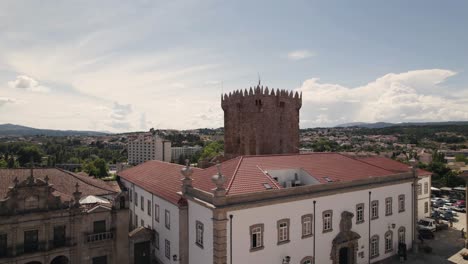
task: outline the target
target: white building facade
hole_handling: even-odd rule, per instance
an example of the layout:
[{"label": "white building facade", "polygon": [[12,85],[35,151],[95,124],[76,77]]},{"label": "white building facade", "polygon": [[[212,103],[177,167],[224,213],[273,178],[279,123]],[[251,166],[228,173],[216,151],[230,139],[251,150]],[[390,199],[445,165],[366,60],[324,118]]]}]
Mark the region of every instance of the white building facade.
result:
[{"label": "white building facade", "polygon": [[[415,240],[415,223],[417,198],[417,172],[409,171],[396,173],[368,163],[338,154],[313,154],[299,155],[253,156],[241,157],[222,163],[219,169],[211,167],[204,170],[176,165],[170,169],[159,164],[143,164],[140,171],[154,171],[154,176],[140,176],[147,178],[139,185],[146,185],[152,177],[156,178],[159,170],[170,188],[150,191],[137,185],[138,167],[132,172],[122,176],[121,182],[129,189],[129,196],[138,196],[138,203],[159,204],[160,218],[164,209],[171,212],[171,229],[166,228],[162,221],[157,223],[140,205],[130,203],[131,217],[158,233],[159,249],[154,249],[155,255],[161,263],[260,263],[340,264],[375,263],[395,256],[403,245],[408,251]],[[178,184],[171,182],[178,177],[174,171],[182,171],[183,180],[178,185],[181,191],[177,193],[181,199],[176,203],[164,193]],[[171,255],[166,255],[162,245],[167,238],[171,244]],[[170,176],[166,174],[171,170]]]},{"label": "white building facade", "polygon": [[203,148],[200,146],[183,146],[181,147],[172,147],[171,150],[172,152],[171,157],[173,162],[175,162],[179,160],[180,156],[184,156],[182,157],[187,158],[191,157],[197,153],[202,151]]}]

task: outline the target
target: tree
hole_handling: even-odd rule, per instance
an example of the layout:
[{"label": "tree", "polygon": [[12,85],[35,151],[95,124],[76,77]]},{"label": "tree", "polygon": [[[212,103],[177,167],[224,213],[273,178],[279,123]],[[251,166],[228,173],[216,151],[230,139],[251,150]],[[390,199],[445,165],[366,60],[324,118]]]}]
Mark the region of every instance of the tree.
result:
[{"label": "tree", "polygon": [[455,155],[455,161],[458,162],[468,162],[468,160],[465,156],[464,154],[459,154]]},{"label": "tree", "polygon": [[0,158],[0,168],[7,168],[8,166],[8,162],[6,161],[2,158],[1,160]]},{"label": "tree", "polygon": [[108,175],[108,166],[105,160],[99,158],[93,161],[94,165],[97,170],[97,175],[94,175],[100,178],[101,177],[109,176]]},{"label": "tree", "polygon": [[210,159],[216,156],[222,152],[224,151],[224,145],[222,141],[214,141],[205,146],[200,157],[201,160],[208,159]]},{"label": "tree", "polygon": [[38,147],[34,145],[30,145],[32,146],[26,146],[21,148],[18,152],[18,157],[17,159],[19,163],[23,167],[27,165],[32,161],[36,163],[41,163],[42,153]]}]

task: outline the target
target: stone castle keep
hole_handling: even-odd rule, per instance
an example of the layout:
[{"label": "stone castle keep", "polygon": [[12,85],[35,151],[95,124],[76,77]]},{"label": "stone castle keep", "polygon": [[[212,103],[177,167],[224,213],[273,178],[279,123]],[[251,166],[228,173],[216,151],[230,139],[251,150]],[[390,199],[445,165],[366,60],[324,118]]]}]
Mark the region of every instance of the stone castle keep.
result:
[{"label": "stone castle keep", "polygon": [[299,111],[302,105],[302,94],[286,90],[270,89],[259,85],[248,90],[237,90],[221,96],[221,103],[224,114],[224,133],[225,157],[230,158],[241,155],[255,155],[274,154],[295,153],[299,153]]}]

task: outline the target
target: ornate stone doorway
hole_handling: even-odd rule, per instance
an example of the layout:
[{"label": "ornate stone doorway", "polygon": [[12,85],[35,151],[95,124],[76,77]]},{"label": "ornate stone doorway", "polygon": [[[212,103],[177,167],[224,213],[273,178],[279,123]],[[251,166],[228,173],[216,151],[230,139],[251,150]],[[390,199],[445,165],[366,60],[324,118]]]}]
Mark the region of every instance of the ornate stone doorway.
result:
[{"label": "ornate stone doorway", "polygon": [[357,263],[358,240],[361,236],[355,232],[351,231],[353,214],[349,212],[345,211],[341,215],[340,228],[340,232],[335,238],[332,243],[331,258],[334,264],[353,264]]}]

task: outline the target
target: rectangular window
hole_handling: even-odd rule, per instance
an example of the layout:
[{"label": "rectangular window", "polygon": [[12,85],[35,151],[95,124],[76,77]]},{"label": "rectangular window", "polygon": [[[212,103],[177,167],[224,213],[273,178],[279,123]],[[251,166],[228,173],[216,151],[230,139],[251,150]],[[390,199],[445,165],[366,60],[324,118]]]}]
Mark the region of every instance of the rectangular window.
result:
[{"label": "rectangular window", "polygon": [[170,229],[170,212],[167,210],[165,210],[165,225],[167,229]]},{"label": "rectangular window", "polygon": [[387,197],[385,200],[385,208],[386,216],[391,215],[392,215],[392,199],[391,197]]},{"label": "rectangular window", "polygon": [[323,212],[323,232],[327,232],[332,231],[332,211],[330,210],[326,210],[328,211]]},{"label": "rectangular window", "polygon": [[202,248],[203,248],[204,225],[200,221],[196,221],[196,244]]},{"label": "rectangular window", "polygon": [[169,242],[166,238],[165,243],[165,254],[166,258],[170,259],[171,252],[170,249],[170,240]]},{"label": "rectangular window", "polygon": [[0,234],[0,257],[5,256],[7,255],[8,251],[8,238],[7,234]]},{"label": "rectangular window", "polygon": [[159,239],[159,234],[156,230],[155,232],[155,238],[154,236],[155,241],[154,241],[156,249],[160,250],[158,249],[160,249],[159,242],[160,237]]},{"label": "rectangular window", "polygon": [[143,228],[144,226],[144,221],[145,220],[141,219],[141,224],[140,224]]},{"label": "rectangular window", "polygon": [[364,203],[359,203],[361,204],[356,205],[356,224],[359,224],[364,222]]},{"label": "rectangular window", "polygon": [[263,229],[264,225],[262,224],[258,224],[250,226],[250,235],[251,247],[251,251],[253,251],[258,250],[263,248]]},{"label": "rectangular window", "polygon": [[38,236],[38,230],[31,230],[29,231],[25,231],[24,234],[24,252],[34,252],[38,250],[39,249]]},{"label": "rectangular window", "polygon": [[282,244],[288,242],[289,242],[289,224],[290,220],[288,219],[282,219],[278,221],[277,222],[278,244]]},{"label": "rectangular window", "polygon": [[135,214],[135,228],[138,227],[138,215]]},{"label": "rectangular window", "polygon": [[155,209],[154,213],[155,219],[158,223],[159,222],[159,218],[160,214],[159,205],[155,204]]},{"label": "rectangular window", "polygon": [[424,194],[428,194],[428,182],[425,182],[424,185]]},{"label": "rectangular window", "polygon": [[398,202],[399,208],[399,212],[404,212],[405,210],[405,196],[406,195],[403,194],[399,195],[399,204]]},{"label": "rectangular window", "polygon": [[135,206],[138,206],[138,195],[136,191],[134,197],[135,195]]},{"label": "rectangular window", "polygon": [[106,232],[106,224],[105,220],[102,220],[98,221],[94,221],[93,226],[93,231],[95,234],[98,233],[102,233]]},{"label": "rectangular window", "polygon": [[424,205],[424,213],[428,213],[429,211],[429,209],[428,202],[425,202]]},{"label": "rectangular window", "polygon": [[141,210],[144,211],[144,198],[145,197],[141,196]]},{"label": "rectangular window", "polygon": [[313,220],[312,214],[306,214],[308,215],[303,215],[301,220],[302,224],[302,238],[310,237],[312,234],[312,218]]},{"label": "rectangular window", "polygon": [[372,219],[377,219],[379,216],[378,210],[379,212],[378,205],[378,200],[375,200],[371,202],[371,215]]},{"label": "rectangular window", "polygon": [[371,238],[370,249],[370,254],[371,258],[374,258],[379,256],[379,237],[376,235],[375,235]]},{"label": "rectangular window", "polygon": [[419,183],[417,186],[417,191],[418,195],[422,195],[422,184]]},{"label": "rectangular window", "polygon": [[149,199],[147,202],[147,213],[150,217],[151,215],[151,209],[152,207],[151,202]]},{"label": "rectangular window", "polygon": [[131,203],[132,201],[132,197],[133,193],[132,195],[132,191],[133,190],[129,189],[129,199]]},{"label": "rectangular window", "polygon": [[391,252],[393,249],[393,235],[392,231],[387,231],[385,235],[385,253]]},{"label": "rectangular window", "polygon": [[66,242],[66,229],[65,225],[60,225],[62,226],[54,226],[53,231],[53,243],[54,247],[56,247],[65,246]]}]

